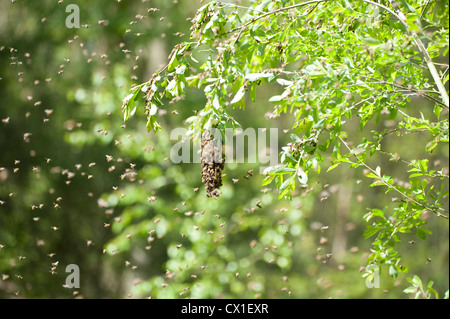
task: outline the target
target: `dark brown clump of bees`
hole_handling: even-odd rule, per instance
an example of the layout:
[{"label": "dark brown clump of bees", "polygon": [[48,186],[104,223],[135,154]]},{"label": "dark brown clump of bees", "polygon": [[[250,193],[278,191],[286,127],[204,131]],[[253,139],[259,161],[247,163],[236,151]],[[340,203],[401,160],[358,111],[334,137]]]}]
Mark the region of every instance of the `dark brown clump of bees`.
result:
[{"label": "dark brown clump of bees", "polygon": [[224,164],[225,162],[223,144],[222,142],[221,149],[217,146],[217,141],[213,137],[207,129],[202,135],[201,149],[202,181],[205,185],[205,188],[207,196],[216,199],[221,193],[219,189],[222,185],[222,171],[224,168]]}]

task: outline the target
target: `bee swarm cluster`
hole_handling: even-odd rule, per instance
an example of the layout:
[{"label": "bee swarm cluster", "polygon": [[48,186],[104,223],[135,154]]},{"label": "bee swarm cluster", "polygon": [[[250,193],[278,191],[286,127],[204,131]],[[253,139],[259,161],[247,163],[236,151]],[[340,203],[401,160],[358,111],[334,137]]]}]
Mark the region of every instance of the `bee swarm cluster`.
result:
[{"label": "bee swarm cluster", "polygon": [[222,171],[224,168],[225,157],[224,159],[223,143],[222,143],[220,151],[216,142],[207,129],[202,135],[201,148],[202,177],[202,181],[205,185],[207,197],[211,197],[215,199],[222,193],[218,190],[222,185]]}]

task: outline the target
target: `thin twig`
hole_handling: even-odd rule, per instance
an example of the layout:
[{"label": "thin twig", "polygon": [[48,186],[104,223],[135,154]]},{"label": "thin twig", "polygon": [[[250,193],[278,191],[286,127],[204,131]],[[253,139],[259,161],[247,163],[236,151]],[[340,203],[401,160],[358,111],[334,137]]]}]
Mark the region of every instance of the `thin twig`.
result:
[{"label": "thin twig", "polygon": [[378,172],[373,169],[369,166],[356,155],[355,153],[341,137],[338,137],[340,141],[344,144],[351,154],[364,166],[370,171],[374,174],[379,177],[379,179],[384,185],[393,190],[394,190],[408,200],[423,208],[423,209],[431,211],[435,213],[438,217],[442,217],[446,219],[450,218],[446,215],[445,215],[438,211],[439,210],[443,211],[447,213],[444,209],[440,208],[441,207],[433,208],[429,207],[417,201],[404,193],[398,189],[394,186],[386,182]]},{"label": "thin twig", "polygon": [[425,61],[432,76],[436,86],[437,86],[444,104],[449,108],[449,96],[445,87],[429,54],[425,46],[418,36],[415,31],[409,30],[409,26],[406,22],[406,18],[400,9],[398,3],[393,0],[389,0],[389,1],[396,12],[395,14],[403,24],[408,32],[413,38],[419,50],[423,55]]},{"label": "thin twig", "polygon": [[[414,93],[427,99],[431,101],[448,110],[449,108],[447,105],[428,94],[424,92],[426,92],[426,90],[417,89],[413,88],[406,87],[398,84],[377,79],[369,76],[359,75],[357,76],[365,78],[375,81],[376,81],[375,84],[389,85],[406,91]],[[437,93],[439,92],[430,91],[433,93]]]},{"label": "thin twig", "polygon": [[441,77],[441,81],[443,81],[449,70],[449,66],[447,66],[447,67],[443,73]]},{"label": "thin twig", "polygon": [[260,13],[266,13],[263,11],[259,10],[248,7],[243,6],[231,3],[227,3],[220,1],[218,1],[218,3],[224,6],[236,8],[245,10],[252,11]]},{"label": "thin twig", "polygon": [[[298,7],[306,6],[312,4],[314,4],[314,8],[305,14],[301,16],[304,16],[309,15],[317,6],[319,4],[323,2],[328,2],[333,0],[313,0],[309,1],[293,5],[281,8],[268,12],[256,17],[252,17],[252,19],[241,26],[228,31],[224,33],[219,35],[220,36],[221,36],[241,30],[242,31],[238,34],[241,34],[243,30],[251,24],[263,18],[283,11],[287,11]],[[238,36],[237,40],[240,37]]]},{"label": "thin twig", "polygon": [[[393,0],[389,0],[389,1],[396,12],[389,8],[379,3],[369,0],[361,0],[364,2],[378,7],[388,12],[396,18],[403,24],[407,31],[413,38],[420,52],[423,54],[425,61],[439,91],[444,105],[449,109],[449,99],[448,94],[439,76],[431,58],[428,53],[424,45],[415,32],[410,30],[405,17],[398,6],[398,4],[393,2]],[[241,30],[235,40],[236,44],[244,29],[248,27],[251,24],[265,17],[284,11],[312,4],[316,4],[316,6],[320,3],[332,1],[333,0],[313,0],[304,2],[281,8],[259,15],[261,16],[254,17],[248,22],[241,26],[225,33],[223,35]],[[314,10],[312,10],[306,14],[308,14]]]},{"label": "thin twig", "polygon": [[420,16],[419,20],[422,20],[424,14],[431,0],[428,0],[425,5]]}]

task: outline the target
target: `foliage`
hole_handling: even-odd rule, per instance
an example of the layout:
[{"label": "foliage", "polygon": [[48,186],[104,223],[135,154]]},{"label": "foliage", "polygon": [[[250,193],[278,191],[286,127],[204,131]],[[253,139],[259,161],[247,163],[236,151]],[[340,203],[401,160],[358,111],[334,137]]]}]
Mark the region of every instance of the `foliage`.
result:
[{"label": "foliage", "polygon": [[[448,95],[444,86],[448,81],[448,67],[438,73],[432,60],[448,55],[448,4],[420,0],[398,3],[365,1],[336,1],[315,0],[298,3],[291,1],[252,1],[249,7],[212,0],[199,9],[192,20],[190,41],[177,44],[171,52],[167,66],[153,74],[150,80],[132,88],[133,93],[124,100],[123,109],[126,119],[131,112],[138,91],[144,92],[148,131],[161,129],[157,122],[157,109],[162,107],[165,99],[172,101],[185,95],[186,88],[191,86],[204,92],[207,103],[198,115],[189,119],[190,131],[197,136],[210,127],[224,128],[239,126],[230,114],[230,108],[246,109],[246,94],[255,103],[259,85],[278,84],[280,92],[267,100],[274,105],[272,118],[288,113],[295,118],[290,141],[280,154],[281,165],[267,170],[263,185],[275,184],[279,198],[291,197],[297,186],[307,186],[311,173],[320,172],[326,157],[329,171],[345,163],[351,168],[364,168],[365,176],[373,180],[369,187],[382,187],[394,203],[373,208],[362,218],[369,224],[364,234],[365,239],[375,235],[368,264],[389,265],[389,275],[396,279],[399,272],[407,272],[396,246],[401,234],[415,232],[423,241],[431,233],[423,216],[431,211],[437,218],[448,220],[448,171],[441,165],[431,170],[428,158],[403,159],[403,154],[384,152],[382,141],[391,134],[401,137],[414,133],[426,135],[425,145],[415,145],[431,155],[440,146],[448,154]],[[406,166],[400,180],[371,161],[378,154],[386,155],[389,160]],[[351,141],[346,127],[356,117],[363,137],[358,141]],[[207,53],[206,61],[200,64],[195,56],[201,52]],[[432,101],[433,108],[431,113],[422,106],[424,100]],[[379,124],[383,121],[389,122],[388,128],[382,129]],[[372,121],[378,127],[369,130]],[[428,71],[433,77],[426,77]]]},{"label": "foliage", "polygon": [[[400,3],[408,28],[389,12],[368,1],[267,1],[239,3],[183,1],[79,0],[81,29],[65,27],[67,1],[48,0],[36,1],[0,1],[0,247],[0,298],[410,298],[406,270],[417,275],[442,297],[448,288],[448,222],[442,217],[448,209],[448,111],[421,55],[406,29],[414,31],[426,47],[447,88],[448,4],[431,1]],[[189,129],[191,151],[205,128],[280,128],[280,166],[258,175],[259,163],[226,163],[219,199],[206,198],[202,185],[200,163],[174,163],[168,159],[175,140],[170,130],[182,126]],[[374,278],[367,261],[389,265],[390,271],[380,271],[380,289],[369,289],[361,277]],[[68,288],[65,283],[69,263],[80,266],[80,289]],[[426,287],[420,297],[437,297]],[[378,1],[382,5],[398,15],[388,1]],[[417,15],[422,23],[416,28]]]},{"label": "foliage", "polygon": [[[434,283],[431,281],[428,283],[426,289],[424,289],[421,279],[417,276],[415,275],[412,279],[408,278],[408,282],[410,282],[411,286],[405,289],[404,292],[407,293],[415,294],[415,299],[417,299],[422,296],[422,297],[426,299],[430,299],[433,294],[437,300],[438,298],[439,300],[439,295],[432,287]],[[448,299],[448,289],[445,296],[446,299]]]}]

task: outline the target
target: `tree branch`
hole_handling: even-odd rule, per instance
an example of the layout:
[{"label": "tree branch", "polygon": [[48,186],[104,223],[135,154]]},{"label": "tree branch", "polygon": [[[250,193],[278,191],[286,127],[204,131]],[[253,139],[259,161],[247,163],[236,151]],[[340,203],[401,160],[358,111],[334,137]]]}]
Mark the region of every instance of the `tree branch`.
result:
[{"label": "tree branch", "polygon": [[425,13],[428,6],[431,0],[427,0],[427,1],[423,9],[422,8],[422,12],[419,19],[421,20],[423,17],[424,13]]},{"label": "tree branch", "polygon": [[413,38],[420,52],[423,54],[425,61],[439,91],[442,99],[448,110],[449,104],[449,97],[447,92],[432,60],[427,51],[427,50],[422,42],[419,38],[416,32],[408,30],[410,29],[406,22],[406,18],[400,9],[397,3],[396,4],[393,0],[389,0],[392,6],[396,11],[396,17],[404,24],[406,28]]},{"label": "tree branch", "polygon": [[447,212],[443,209],[439,207],[429,207],[417,201],[404,193],[398,189],[394,186],[386,182],[378,172],[370,167],[355,154],[355,153],[341,137],[338,137],[339,139],[345,146],[349,151],[358,161],[361,164],[369,170],[374,174],[379,177],[379,180],[387,187],[395,191],[401,195],[401,196],[414,203],[420,207],[426,210],[428,210],[434,212],[438,217],[442,217],[446,219],[450,218],[446,215],[440,212],[441,211]]},{"label": "tree branch", "polygon": [[[388,12],[399,20],[403,24],[407,31],[413,38],[420,52],[423,54],[425,61],[439,91],[444,105],[449,109],[449,97],[447,92],[431,58],[428,53],[424,45],[415,32],[410,30],[405,17],[396,3],[391,0],[389,1],[396,12],[381,4],[370,0],[361,0],[364,2],[378,7]],[[281,8],[260,15],[251,19],[251,20],[239,27],[222,34],[223,35],[240,30],[240,31],[235,40],[235,44],[239,39],[241,34],[249,25],[265,17],[284,11],[312,4],[315,4],[312,10],[304,15],[310,14],[320,3],[333,1],[331,0],[311,0],[308,1]]]},{"label": "tree branch", "polygon": [[[369,76],[359,75],[357,76],[361,77],[375,81],[376,81],[377,84],[389,85],[406,91],[414,93],[427,99],[435,103],[448,110],[449,106],[438,100],[432,96],[426,93],[425,92],[425,91],[420,89],[410,88],[394,83],[389,82],[371,77]],[[439,92],[433,91],[437,94]]]}]

